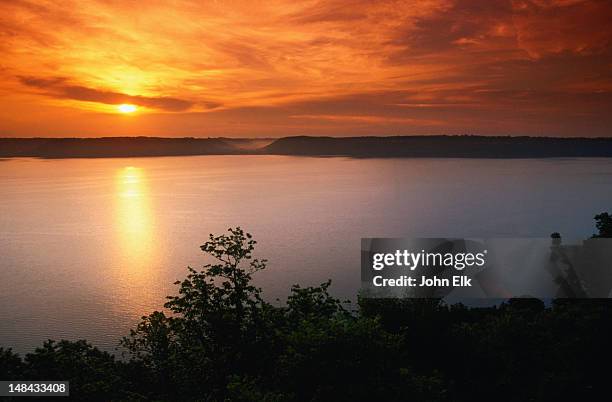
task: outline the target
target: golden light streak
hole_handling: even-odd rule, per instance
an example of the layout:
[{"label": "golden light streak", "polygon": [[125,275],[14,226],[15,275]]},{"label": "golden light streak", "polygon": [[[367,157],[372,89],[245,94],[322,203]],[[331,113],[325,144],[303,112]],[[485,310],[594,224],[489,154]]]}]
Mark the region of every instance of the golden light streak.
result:
[{"label": "golden light streak", "polygon": [[117,170],[115,175],[114,212],[114,223],[116,235],[112,240],[116,250],[112,253],[113,259],[111,266],[107,272],[108,277],[114,285],[114,290],[112,295],[112,307],[137,318],[143,311],[147,311],[159,303],[151,289],[161,281],[159,277],[159,254],[160,243],[156,241],[154,213],[146,174],[143,168],[132,166],[127,166]]},{"label": "golden light streak", "polygon": [[130,269],[131,274],[138,276],[145,275],[147,266],[151,259],[155,249],[153,238],[153,219],[145,177],[142,169],[130,166],[122,169],[118,172],[116,180],[117,192],[116,218],[115,222],[118,232],[122,253],[126,263],[124,265]]}]

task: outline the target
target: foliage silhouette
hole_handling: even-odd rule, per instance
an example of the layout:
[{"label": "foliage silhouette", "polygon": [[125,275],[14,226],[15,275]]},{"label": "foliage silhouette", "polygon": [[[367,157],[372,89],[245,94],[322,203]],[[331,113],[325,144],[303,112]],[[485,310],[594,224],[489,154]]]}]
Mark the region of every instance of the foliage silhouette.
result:
[{"label": "foliage silhouette", "polygon": [[598,238],[612,238],[612,215],[606,212],[596,215],[594,218],[596,222],[596,227],[598,230],[598,234],[592,236]]},{"label": "foliage silhouette", "polygon": [[[188,267],[188,276],[178,283],[178,295],[168,297],[164,310],[145,316],[121,343],[125,351],[121,360],[82,341],[49,341],[22,359],[10,350],[0,348],[0,379],[25,380],[70,380],[72,400],[101,401],[356,401],[377,400],[400,401],[556,400],[574,398],[593,398],[608,387],[607,371],[602,370],[612,357],[608,336],[612,331],[612,307],[608,300],[556,300],[548,305],[537,299],[511,299],[497,306],[485,308],[469,308],[461,304],[447,305],[439,300],[406,300],[358,299],[358,308],[353,310],[330,294],[330,280],[316,287],[293,286],[285,305],[273,305],[262,299],[261,290],[252,284],[252,275],[266,267],[266,261],[253,258],[256,242],[239,227],[219,236],[211,236],[200,248],[215,261],[199,270]],[[608,214],[596,216],[600,236],[606,235]]]}]

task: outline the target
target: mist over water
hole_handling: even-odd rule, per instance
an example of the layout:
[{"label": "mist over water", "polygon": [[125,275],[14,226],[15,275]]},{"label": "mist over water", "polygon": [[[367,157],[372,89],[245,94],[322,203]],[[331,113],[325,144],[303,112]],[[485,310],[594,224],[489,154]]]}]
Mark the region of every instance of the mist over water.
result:
[{"label": "mist over water", "polygon": [[589,237],[594,231],[593,215],[612,208],[612,159],[382,159],[310,158],[275,156],[202,156],[122,159],[0,159],[0,345],[26,353],[48,338],[85,339],[111,351],[141,316],[161,308],[166,296],[176,291],[173,282],[186,276],[186,266],[198,267],[208,262],[199,248],[210,233],[221,233],[231,226],[241,226],[258,240],[256,256],[269,259],[268,269],[255,276],[267,299],[284,298],[292,284],[311,285],[333,279],[332,292],[340,298],[354,298],[360,284],[360,237],[548,237],[552,231],[573,238]]}]

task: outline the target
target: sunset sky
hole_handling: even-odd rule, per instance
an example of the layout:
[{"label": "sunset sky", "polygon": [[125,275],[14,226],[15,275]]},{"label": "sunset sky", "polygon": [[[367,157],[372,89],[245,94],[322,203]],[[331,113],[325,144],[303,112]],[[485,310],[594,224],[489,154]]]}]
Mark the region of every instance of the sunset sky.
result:
[{"label": "sunset sky", "polygon": [[336,0],[156,1],[58,1],[0,0],[0,136],[116,136],[120,135],[266,137],[304,134],[321,135],[470,134],[494,135],[612,136],[612,1],[548,0],[491,1],[487,0],[365,1]]}]

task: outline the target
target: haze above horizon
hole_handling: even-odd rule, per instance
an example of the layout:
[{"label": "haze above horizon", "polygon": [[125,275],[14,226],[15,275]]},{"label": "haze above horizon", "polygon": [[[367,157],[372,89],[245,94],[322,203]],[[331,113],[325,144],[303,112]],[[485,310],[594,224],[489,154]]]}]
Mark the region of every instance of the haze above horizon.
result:
[{"label": "haze above horizon", "polygon": [[612,136],[612,28],[612,3],[605,1],[561,0],[511,0],[506,1],[428,0],[419,2],[332,0],[211,1],[147,2],[145,7],[126,2],[21,0],[0,3],[0,137],[89,137],[112,136],[278,137],[304,134],[330,136],[460,134],[493,135]]}]

